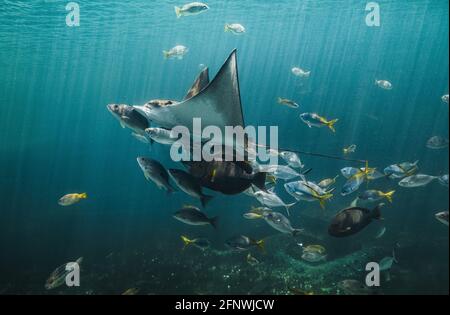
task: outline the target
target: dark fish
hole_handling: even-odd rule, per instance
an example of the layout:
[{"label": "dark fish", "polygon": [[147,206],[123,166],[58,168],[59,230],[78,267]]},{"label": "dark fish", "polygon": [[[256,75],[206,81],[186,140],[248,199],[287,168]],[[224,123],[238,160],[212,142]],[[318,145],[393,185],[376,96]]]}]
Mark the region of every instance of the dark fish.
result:
[{"label": "dark fish", "polygon": [[174,214],[174,218],[180,221],[189,225],[210,225],[217,229],[218,217],[208,218],[206,214],[202,212],[197,208],[192,206],[185,206]]},{"label": "dark fish", "polygon": [[197,178],[186,172],[181,170],[174,169],[170,169],[169,172],[170,175],[180,189],[189,195],[196,198],[200,199],[203,207],[205,207],[208,201],[212,200],[212,196],[205,195],[202,191],[202,187],[199,182]]},{"label": "dark fish", "polygon": [[336,214],[331,223],[328,229],[328,233],[332,236],[337,237],[344,237],[352,235],[358,233],[371,223],[373,219],[381,220],[381,216],[380,207],[384,204],[380,204],[372,210],[367,209],[359,207],[354,207],[345,209]]},{"label": "dark fish", "polygon": [[158,188],[163,189],[170,193],[174,191],[173,187],[169,184],[169,175],[167,171],[162,164],[155,160],[149,158],[141,157],[137,158],[138,163],[142,170],[146,179],[150,180],[156,184]]},{"label": "dark fish", "polygon": [[193,176],[198,179],[201,185],[215,191],[217,191],[227,195],[232,195],[241,193],[248,189],[253,184],[262,190],[265,190],[266,173],[254,173],[251,165],[246,162],[232,161],[214,161],[210,162],[203,161],[199,162],[186,162],[185,164],[188,168],[189,173]]},{"label": "dark fish", "polygon": [[234,237],[227,240],[225,244],[230,248],[237,251],[244,251],[256,246],[263,250],[264,248],[264,240],[261,240],[257,241],[248,237],[243,235],[239,235],[239,236]]}]

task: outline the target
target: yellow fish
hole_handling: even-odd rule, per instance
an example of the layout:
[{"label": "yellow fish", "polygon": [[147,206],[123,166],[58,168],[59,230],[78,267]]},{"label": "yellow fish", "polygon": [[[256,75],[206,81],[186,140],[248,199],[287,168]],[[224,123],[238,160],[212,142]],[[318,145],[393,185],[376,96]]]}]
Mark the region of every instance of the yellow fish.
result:
[{"label": "yellow fish", "polygon": [[87,199],[87,194],[85,193],[77,194],[79,193],[76,193],[72,194],[68,194],[59,199],[58,204],[62,206],[70,206],[74,204],[79,202],[82,199]]}]

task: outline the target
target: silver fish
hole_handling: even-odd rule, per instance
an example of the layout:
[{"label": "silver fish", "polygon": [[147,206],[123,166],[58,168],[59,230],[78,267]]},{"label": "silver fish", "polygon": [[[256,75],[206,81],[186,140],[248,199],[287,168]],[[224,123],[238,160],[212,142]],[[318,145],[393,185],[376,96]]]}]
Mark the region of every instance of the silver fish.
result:
[{"label": "silver fish", "polygon": [[301,233],[302,231],[303,230],[293,228],[290,221],[282,214],[278,212],[274,212],[272,211],[264,214],[264,218],[267,223],[273,228],[282,233],[289,234],[295,236]]},{"label": "silver fish", "polygon": [[290,207],[294,206],[296,203],[287,204],[283,202],[279,196],[275,194],[272,190],[267,191],[257,190],[254,194],[255,197],[261,204],[266,206],[270,208],[271,207],[284,207],[289,215],[289,211]]},{"label": "silver fish", "polygon": [[393,249],[392,256],[385,257],[379,262],[380,270],[381,271],[387,271],[391,269],[394,263],[398,263],[398,262],[395,256],[395,252]]},{"label": "silver fish", "polygon": [[375,85],[376,85],[381,88],[387,90],[392,90],[393,88],[393,87],[392,83],[386,80],[375,80]]},{"label": "silver fish", "polygon": [[427,142],[426,146],[427,148],[437,150],[447,148],[449,144],[449,140],[446,138],[439,136],[432,136]]},{"label": "silver fish", "polygon": [[286,180],[290,180],[302,176],[298,172],[287,166],[283,165],[260,165],[259,170],[260,172],[269,173],[273,174],[276,178]]},{"label": "silver fish", "polygon": [[177,18],[179,18],[183,16],[189,16],[196,15],[200,14],[209,10],[209,6],[203,3],[199,2],[192,2],[181,7],[175,6],[175,11]]},{"label": "silver fish", "polygon": [[178,45],[167,51],[165,50],[164,49],[163,54],[165,59],[173,59],[175,58],[179,60],[183,59],[185,55],[189,52],[189,49],[186,47],[182,45]]},{"label": "silver fish", "polygon": [[310,76],[311,71],[304,70],[298,67],[293,67],[291,70],[292,74],[298,77],[307,78]]},{"label": "silver fish", "polygon": [[246,31],[245,27],[242,25],[237,23],[233,23],[231,24],[225,24],[224,30],[226,31],[224,32],[230,32],[235,35],[241,35],[245,33]]},{"label": "silver fish", "polygon": [[433,176],[422,174],[418,174],[407,177],[406,177],[399,182],[399,186],[407,188],[421,187],[427,185],[434,180],[439,178],[437,176]]},{"label": "silver fish", "polygon": [[162,128],[158,128],[152,127],[145,129],[145,131],[146,135],[155,142],[166,145],[171,145],[175,143],[178,139],[172,132],[173,131]]},{"label": "silver fish", "polygon": [[296,153],[287,151],[284,151],[280,152],[280,155],[290,167],[298,169],[300,168],[304,168],[304,164],[301,162],[300,158]]}]

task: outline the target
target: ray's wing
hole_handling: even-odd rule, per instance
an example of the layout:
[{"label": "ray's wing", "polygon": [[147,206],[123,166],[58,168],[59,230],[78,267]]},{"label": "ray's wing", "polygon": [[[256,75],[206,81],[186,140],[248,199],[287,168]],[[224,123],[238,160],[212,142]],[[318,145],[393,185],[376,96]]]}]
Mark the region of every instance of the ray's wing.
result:
[{"label": "ray's wing", "polygon": [[205,68],[199,75],[190,89],[186,95],[183,100],[187,100],[197,95],[210,83],[209,76],[209,69]]},{"label": "ray's wing", "polygon": [[182,126],[186,127],[190,130],[191,134],[195,134],[193,127],[193,118],[201,118],[202,128],[209,126],[217,126],[225,135],[225,126],[240,126],[245,127],[241,103],[238,76],[236,50],[234,50],[221,68],[216,76],[200,93],[185,101],[172,105],[162,107],[134,106],[138,111],[152,121],[164,128],[171,129],[177,126]]}]

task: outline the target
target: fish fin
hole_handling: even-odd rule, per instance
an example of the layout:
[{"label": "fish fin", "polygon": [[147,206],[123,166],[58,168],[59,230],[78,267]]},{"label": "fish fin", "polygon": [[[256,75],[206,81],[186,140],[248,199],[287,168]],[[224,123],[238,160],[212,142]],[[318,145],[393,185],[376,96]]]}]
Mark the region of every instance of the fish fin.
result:
[{"label": "fish fin", "polygon": [[166,193],[169,195],[177,191],[169,184],[166,188]]},{"label": "fish fin", "polygon": [[163,53],[164,59],[168,59],[170,56],[170,52],[165,50],[163,50]]},{"label": "fish fin", "polygon": [[193,241],[189,239],[189,238],[185,236],[181,236],[181,238],[185,246],[187,246],[193,243]]},{"label": "fish fin", "polygon": [[333,181],[335,181],[341,176],[339,175],[338,175],[334,177]]},{"label": "fish fin", "polygon": [[333,189],[329,192],[322,196],[318,196],[316,193],[316,198],[320,199],[319,200],[319,203],[322,209],[325,209],[325,202],[333,197],[333,194],[331,192],[335,190]]},{"label": "fish fin", "polygon": [[205,208],[208,203],[208,202],[212,200],[213,196],[205,195],[204,194],[201,198],[201,202],[202,206],[203,207]]},{"label": "fish fin", "polygon": [[287,214],[288,214],[289,217],[290,215],[290,211],[288,210],[298,202],[293,202],[295,203],[288,204],[285,206]]},{"label": "fish fin", "polygon": [[338,119],[334,119],[332,120],[327,122],[326,124],[330,130],[334,133],[336,132],[334,125],[340,120]]},{"label": "fish fin", "polygon": [[267,173],[262,172],[260,173],[255,174],[254,179],[253,177],[252,184],[253,184],[259,189],[263,191],[267,191],[265,185]]},{"label": "fish fin", "polygon": [[174,7],[174,8],[177,18],[180,18],[182,16],[181,12],[181,8],[177,6]]},{"label": "fish fin", "polygon": [[228,24],[225,24],[224,29],[225,32],[228,32],[230,29]]},{"label": "fish fin", "polygon": [[383,198],[384,197],[391,203],[393,202],[393,198],[392,198],[395,192],[395,190],[388,192],[383,194]]},{"label": "fish fin", "polygon": [[382,215],[380,209],[380,208],[385,205],[384,204],[380,204],[376,206],[372,211],[372,218],[379,220],[382,220]]},{"label": "fish fin", "polygon": [[81,193],[80,195],[79,193],[79,198],[82,199],[87,199],[88,198],[87,193]]},{"label": "fish fin", "polygon": [[359,197],[356,197],[352,202],[350,205],[351,208],[356,207],[359,200]]},{"label": "fish fin", "polygon": [[306,175],[312,171],[312,168],[311,168],[307,169],[307,170],[302,172],[302,175]]},{"label": "fish fin", "polygon": [[217,216],[215,217],[214,217],[210,219],[210,223],[214,228],[215,229],[219,228],[218,227],[218,223],[219,217]]},{"label": "fish fin", "polygon": [[305,231],[302,229],[295,229],[292,231],[292,235],[295,237],[303,233]]},{"label": "fish fin", "polygon": [[256,244],[260,250],[263,250],[261,251],[265,252],[265,242],[264,240],[260,240],[256,242]]}]

